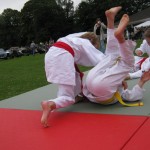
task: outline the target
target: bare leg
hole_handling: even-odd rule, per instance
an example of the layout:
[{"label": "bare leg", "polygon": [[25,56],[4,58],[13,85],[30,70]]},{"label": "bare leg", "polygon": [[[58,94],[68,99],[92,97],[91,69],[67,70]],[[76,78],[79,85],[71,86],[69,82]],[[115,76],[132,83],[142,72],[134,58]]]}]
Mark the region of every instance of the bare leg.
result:
[{"label": "bare leg", "polygon": [[42,103],[41,101],[42,110],[43,108],[43,113],[41,118],[41,122],[44,127],[48,127],[49,126],[48,123],[48,118],[51,111],[56,108],[56,106],[54,102],[50,101],[43,101]]},{"label": "bare leg", "polygon": [[115,34],[115,36],[117,39],[119,43],[124,43],[125,42],[124,33],[125,30],[128,24],[129,20],[129,16],[126,14],[124,14],[120,21],[120,22],[117,29],[116,30],[114,34]]},{"label": "bare leg", "polygon": [[113,57],[117,57],[119,55],[118,46],[118,40],[115,38],[114,33],[115,29],[114,31],[114,23],[115,17],[118,12],[122,7],[120,6],[116,7],[110,9],[105,12],[107,19],[107,42],[105,54],[110,54],[115,56]]},{"label": "bare leg", "polygon": [[120,6],[116,7],[114,7],[106,11],[105,14],[107,18],[107,28],[112,29],[114,29],[114,22],[116,14],[120,11],[122,7]]}]

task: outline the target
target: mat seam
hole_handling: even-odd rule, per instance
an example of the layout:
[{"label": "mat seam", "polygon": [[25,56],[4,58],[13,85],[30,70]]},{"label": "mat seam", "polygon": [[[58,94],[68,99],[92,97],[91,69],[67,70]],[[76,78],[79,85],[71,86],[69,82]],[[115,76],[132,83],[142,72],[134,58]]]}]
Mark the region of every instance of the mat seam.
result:
[{"label": "mat seam", "polygon": [[149,118],[148,116],[144,121],[135,131],[125,143],[120,150],[123,150],[125,147],[132,139],[136,134],[143,126],[148,120]]}]

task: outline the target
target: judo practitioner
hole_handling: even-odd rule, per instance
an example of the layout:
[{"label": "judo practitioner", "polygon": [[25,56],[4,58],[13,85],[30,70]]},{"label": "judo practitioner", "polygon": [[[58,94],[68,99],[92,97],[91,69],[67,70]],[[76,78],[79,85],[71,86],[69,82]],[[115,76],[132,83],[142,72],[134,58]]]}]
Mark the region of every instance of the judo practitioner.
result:
[{"label": "judo practitioner", "polygon": [[58,40],[49,50],[46,54],[45,57],[45,69],[47,80],[48,82],[57,84],[58,86],[57,98],[46,100],[41,102],[42,110],[43,108],[43,113],[41,118],[41,122],[44,127],[48,127],[48,117],[51,111],[55,109],[66,107],[70,105],[75,103],[75,98],[81,91],[82,87],[82,83],[81,79],[82,77],[82,73],[78,70],[77,65],[78,64],[82,65],[83,66],[94,66],[99,63],[103,59],[105,55],[101,52],[98,50],[99,46],[99,41],[94,33],[90,32],[87,32],[83,33],[75,33],[59,39]]},{"label": "judo practitioner", "polygon": [[125,78],[128,79],[134,79],[142,77],[143,73],[149,71],[150,65],[150,57],[149,57],[145,59],[143,63],[142,63],[140,68],[142,68],[134,72],[127,74],[129,75]]},{"label": "judo practitioner", "polygon": [[132,106],[143,105],[143,103],[130,104],[126,104],[122,99],[129,101],[133,101],[141,99],[143,96],[143,88],[142,88],[145,82],[147,82],[150,78],[150,72],[147,72],[141,79],[138,83],[138,84],[134,86],[132,90],[128,90],[127,87],[126,83],[124,81],[127,75],[133,67],[134,65],[134,60],[133,51],[136,44],[132,41],[128,40],[127,42],[124,37],[124,32],[129,21],[129,16],[125,13],[120,21],[118,28],[115,31],[114,26],[114,19],[117,13],[121,8],[122,7],[115,7],[110,9],[105,12],[107,19],[107,41],[106,54],[105,61],[100,61],[100,63],[90,70],[87,76],[83,90],[83,93],[85,97],[86,97],[92,102],[106,105],[115,103],[118,101],[122,104],[126,106]]},{"label": "judo practitioner", "polygon": [[[133,79],[138,78],[142,76],[142,73],[145,69],[146,68],[148,67],[150,62],[149,59],[149,58],[144,57],[140,57],[144,54],[145,52],[149,57],[150,55],[150,28],[148,28],[144,33],[144,38],[145,38],[139,48],[138,47],[135,51],[136,54],[139,55],[134,57],[137,58],[134,60],[139,59],[137,62],[138,63],[135,63],[133,70],[133,72],[129,73],[129,74],[126,79]],[[138,56],[139,56],[140,56],[139,58]]]},{"label": "judo practitioner", "polygon": [[135,52],[138,56],[141,56],[145,53],[149,54],[147,55],[150,56],[150,28],[149,28],[145,30],[147,31],[144,32],[144,38],[145,38],[139,48],[136,49]]}]

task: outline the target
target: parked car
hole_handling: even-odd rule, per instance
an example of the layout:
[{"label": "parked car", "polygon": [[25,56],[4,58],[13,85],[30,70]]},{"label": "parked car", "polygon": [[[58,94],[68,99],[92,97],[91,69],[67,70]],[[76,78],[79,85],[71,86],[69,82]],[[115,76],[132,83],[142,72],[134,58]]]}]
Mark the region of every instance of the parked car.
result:
[{"label": "parked car", "polygon": [[46,53],[45,45],[43,43],[39,43],[41,44],[37,45],[37,52],[41,54],[44,53]]},{"label": "parked car", "polygon": [[13,53],[14,58],[15,57],[19,57],[23,56],[23,55],[19,47],[11,47],[10,49]]},{"label": "parked car", "polygon": [[13,54],[14,57],[19,57],[23,56],[22,52],[18,51],[15,51],[14,49]]},{"label": "parked car", "polygon": [[0,48],[0,59],[7,59],[7,55],[6,51],[2,48]]},{"label": "parked car", "polygon": [[21,47],[20,50],[24,56],[29,56],[31,53],[31,51],[29,47]]},{"label": "parked car", "polygon": [[7,51],[6,49],[7,57],[8,58],[14,58],[13,51],[9,49]]}]

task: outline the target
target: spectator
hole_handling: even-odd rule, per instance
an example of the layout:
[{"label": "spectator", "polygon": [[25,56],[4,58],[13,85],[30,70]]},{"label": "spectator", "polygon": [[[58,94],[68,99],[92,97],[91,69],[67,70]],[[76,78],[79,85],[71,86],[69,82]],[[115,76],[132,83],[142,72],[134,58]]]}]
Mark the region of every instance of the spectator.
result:
[{"label": "spectator", "polygon": [[101,21],[99,17],[98,19],[97,17],[96,22],[94,26],[94,32],[97,36],[99,38],[100,44],[100,51],[104,53],[105,53],[105,46],[104,39],[105,41],[104,29],[107,29],[106,25],[102,22]]},{"label": "spectator", "polygon": [[54,40],[51,38],[50,37],[49,44],[49,48],[54,44]]},{"label": "spectator", "polygon": [[35,51],[36,45],[33,40],[30,45],[30,46],[32,53],[33,57],[35,55]]},{"label": "spectator", "polygon": [[47,52],[49,48],[49,45],[47,41],[45,43],[45,52]]}]

